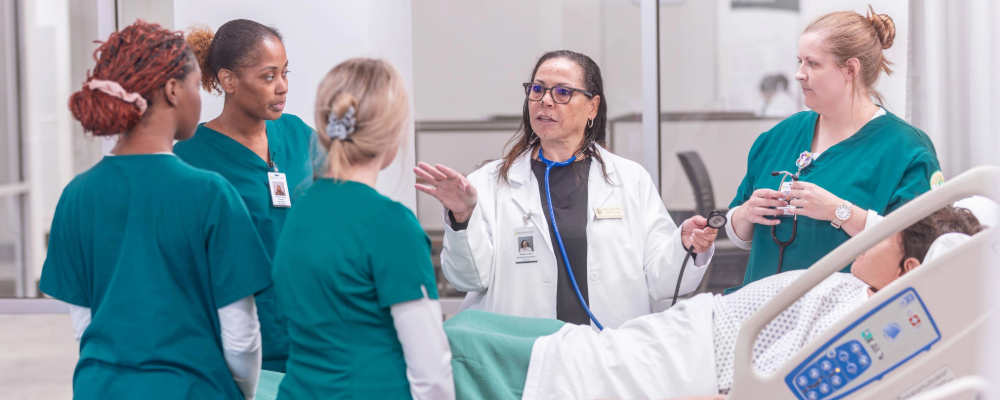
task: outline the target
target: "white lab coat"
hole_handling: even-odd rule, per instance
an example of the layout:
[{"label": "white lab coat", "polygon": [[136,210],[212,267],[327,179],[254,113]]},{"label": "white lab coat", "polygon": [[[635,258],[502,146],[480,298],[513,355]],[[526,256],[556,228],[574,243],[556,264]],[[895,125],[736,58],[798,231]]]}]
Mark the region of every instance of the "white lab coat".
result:
[{"label": "white lab coat", "polygon": [[[467,176],[478,192],[478,203],[465,230],[451,230],[447,210],[443,210],[445,221],[445,234],[441,259],[444,275],[459,290],[469,292],[461,307],[525,317],[556,318],[556,304],[558,267],[538,187],[528,154],[515,161],[509,173],[509,185],[498,183],[496,172],[500,161],[492,162]],[[616,328],[629,319],[652,313],[652,301],[671,299],[685,254],[681,240],[681,231],[670,218],[648,173],[640,165],[599,148],[613,186],[607,183],[596,160],[591,165],[588,184],[587,259],[589,306],[604,327]],[[514,234],[514,229],[525,227],[524,217],[529,214],[537,233],[534,249],[538,259],[537,263],[515,264],[520,242]],[[714,251],[714,244],[708,253],[697,255],[684,272],[680,294],[690,293],[698,287]],[[621,219],[595,219],[595,207],[621,207],[625,216]]]}]

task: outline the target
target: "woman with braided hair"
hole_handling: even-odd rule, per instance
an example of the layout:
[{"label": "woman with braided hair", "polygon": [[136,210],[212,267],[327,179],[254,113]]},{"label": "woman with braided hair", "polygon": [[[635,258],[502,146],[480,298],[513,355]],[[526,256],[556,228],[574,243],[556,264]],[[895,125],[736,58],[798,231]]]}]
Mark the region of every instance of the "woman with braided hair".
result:
[{"label": "woman with braided hair", "polygon": [[199,95],[200,69],[182,34],[140,21],[110,36],[95,52],[96,66],[81,89],[70,97],[69,108],[87,131],[98,136],[119,135],[118,143],[107,157],[77,177],[64,189],[54,217],[39,289],[68,304],[81,353],[74,373],[74,399],[253,399],[261,366],[260,333],[253,295],[271,286],[269,261],[248,212],[235,189],[218,174],[194,168],[172,154],[173,141],[192,137],[202,108]]}]

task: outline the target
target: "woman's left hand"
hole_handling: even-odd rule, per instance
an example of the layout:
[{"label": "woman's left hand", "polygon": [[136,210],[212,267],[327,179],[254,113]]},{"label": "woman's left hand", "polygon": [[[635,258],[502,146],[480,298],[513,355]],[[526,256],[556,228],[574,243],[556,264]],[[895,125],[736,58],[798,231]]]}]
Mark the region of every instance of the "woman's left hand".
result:
[{"label": "woman's left hand", "polygon": [[681,237],[684,248],[690,248],[694,245],[694,252],[698,254],[707,252],[716,239],[717,235],[717,230],[707,226],[708,222],[707,219],[701,216],[695,216],[683,222],[681,228]]},{"label": "woman's left hand", "polygon": [[795,214],[805,216],[816,220],[825,221],[831,221],[835,218],[835,214],[837,207],[843,204],[843,200],[817,185],[809,182],[796,181],[791,184],[790,198],[792,198],[790,205],[797,207],[791,211]]}]

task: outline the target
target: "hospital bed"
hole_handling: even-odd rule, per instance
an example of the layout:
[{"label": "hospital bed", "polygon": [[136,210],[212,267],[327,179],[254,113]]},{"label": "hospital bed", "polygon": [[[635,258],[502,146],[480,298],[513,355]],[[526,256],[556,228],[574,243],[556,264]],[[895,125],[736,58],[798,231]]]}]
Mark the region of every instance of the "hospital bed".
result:
[{"label": "hospital bed", "polygon": [[987,340],[998,333],[988,331],[998,305],[988,300],[990,293],[987,284],[1000,275],[995,270],[1000,268],[1000,229],[990,227],[941,257],[930,261],[886,286],[861,306],[803,347],[773,374],[763,377],[752,366],[752,350],[758,334],[785,309],[830,275],[837,272],[873,245],[954,201],[978,194],[1000,203],[1000,167],[980,167],[962,174],[946,184],[923,195],[894,212],[877,225],[856,236],[820,260],[798,279],[767,302],[743,324],[739,332],[736,345],[734,382],[727,400],[762,399],[832,400],[837,399],[973,399],[990,391],[990,383],[983,377],[990,354],[985,349],[992,345]]}]

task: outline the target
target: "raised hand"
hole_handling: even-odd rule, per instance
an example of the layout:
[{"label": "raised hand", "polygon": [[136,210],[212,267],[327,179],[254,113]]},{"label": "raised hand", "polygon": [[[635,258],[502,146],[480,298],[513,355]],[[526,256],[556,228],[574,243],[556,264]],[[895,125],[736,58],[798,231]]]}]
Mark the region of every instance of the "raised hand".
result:
[{"label": "raised hand", "polygon": [[469,220],[478,201],[477,191],[473,185],[461,174],[443,165],[432,166],[421,161],[414,169],[416,175],[427,181],[429,185],[415,184],[416,189],[435,197],[445,208],[452,212],[457,223],[463,223]]}]

